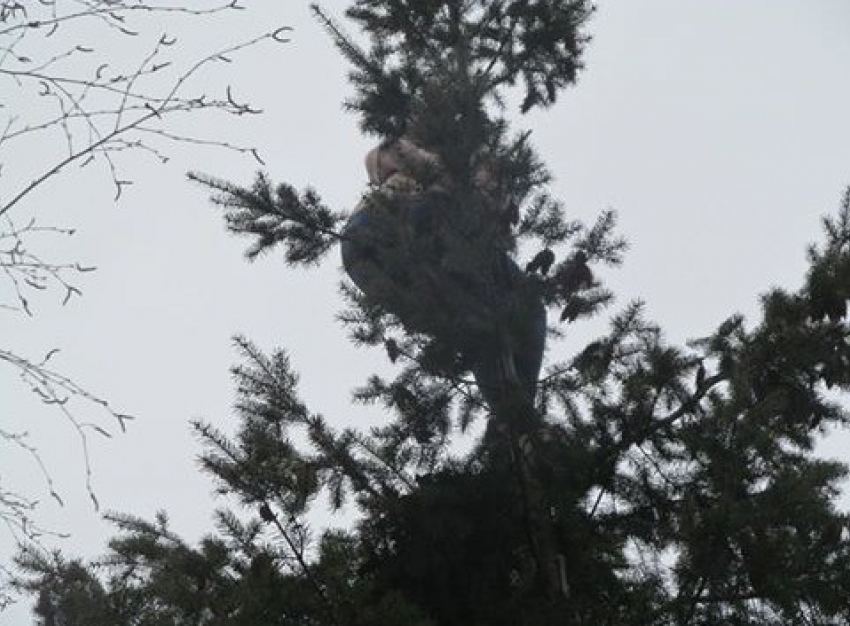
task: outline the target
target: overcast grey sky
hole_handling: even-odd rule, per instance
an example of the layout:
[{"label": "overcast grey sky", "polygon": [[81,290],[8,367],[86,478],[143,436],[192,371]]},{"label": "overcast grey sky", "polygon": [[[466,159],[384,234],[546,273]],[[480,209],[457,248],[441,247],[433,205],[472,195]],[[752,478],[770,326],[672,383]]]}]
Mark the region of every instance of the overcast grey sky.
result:
[{"label": "overcast grey sky", "polygon": [[[649,314],[677,342],[706,334],[734,311],[756,316],[759,294],[771,286],[799,287],[805,270],[805,247],[820,236],[819,216],[835,210],[850,177],[850,4],[847,0],[599,0],[582,80],[551,110],[516,119],[517,128],[532,128],[534,141],[556,178],[551,190],[565,202],[569,215],[591,221],[600,210],[613,206],[620,214],[620,230],[632,243],[623,268],[604,274],[623,304],[634,297],[646,300]],[[286,347],[301,375],[302,396],[335,425],[380,423],[380,410],[349,406],[349,391],[374,371],[390,371],[383,351],[352,348],[334,315],[341,309],[336,287],[341,275],[336,252],[316,271],[289,270],[275,254],[248,265],[241,257],[245,242],[228,237],[203,191],[185,182],[184,172],[192,168],[247,183],[257,166],[242,156],[196,149],[179,151],[165,167],[142,158],[127,165],[136,183],[115,207],[108,181],[92,172],[72,173],[37,198],[43,219],[78,228],[76,237],[51,243],[51,252],[101,268],[82,282],[84,296],[63,308],[45,301],[33,321],[2,314],[1,345],[35,356],[59,345],[63,352],[55,364],[123,411],[139,416],[127,433],[110,440],[91,439],[94,485],[103,508],[151,517],[158,509],[168,510],[176,531],[193,538],[210,529],[211,483],[196,471],[197,446],[187,422],[200,416],[231,432],[229,367],[236,359],[229,337],[241,332],[266,349]],[[258,48],[240,58],[234,88],[266,111],[261,117],[206,129],[260,148],[273,179],[316,187],[335,210],[353,207],[367,182],[361,159],[371,143],[339,104],[348,94],[344,64],[303,3],[256,3],[237,26],[216,22],[196,38],[224,41],[281,23],[294,27],[289,45]],[[86,496],[81,450],[59,415],[37,403],[0,370],[0,418],[7,429],[30,430],[66,502],[64,509],[50,500],[35,467],[23,456],[0,447],[0,473],[6,486],[44,499],[38,515],[43,524],[73,535],[59,545],[69,554],[99,554],[113,530],[101,521]],[[555,360],[591,337],[593,330],[578,327],[548,356]],[[845,438],[837,434],[824,447],[825,453],[850,460]],[[28,623],[25,610],[0,614],[0,624]],[[12,544],[0,531],[0,562],[9,558]],[[101,419],[95,407],[79,406],[86,417]]]}]

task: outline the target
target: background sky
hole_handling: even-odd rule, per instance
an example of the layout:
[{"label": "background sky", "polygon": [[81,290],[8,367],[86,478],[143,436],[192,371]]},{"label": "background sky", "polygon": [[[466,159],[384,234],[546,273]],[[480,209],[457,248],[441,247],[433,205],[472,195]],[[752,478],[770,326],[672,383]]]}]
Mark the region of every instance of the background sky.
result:
[{"label": "background sky", "polygon": [[[820,216],[835,211],[850,175],[850,4],[844,0],[599,0],[583,76],[553,109],[516,119],[516,129],[531,128],[535,144],[556,178],[551,191],[565,202],[568,215],[591,222],[601,209],[614,207],[631,246],[623,268],[602,273],[622,304],[639,297],[673,343],[705,335],[735,311],[756,320],[760,294],[773,285],[797,289],[805,275],[805,246],[820,239]],[[300,373],[302,397],[336,426],[381,423],[380,409],[350,406],[350,391],[374,372],[390,372],[383,350],[353,348],[335,317],[342,305],[336,288],[341,275],[336,251],[317,270],[290,270],[274,253],[250,265],[242,257],[246,242],[228,236],[204,191],[185,181],[186,170],[198,170],[248,184],[258,165],[243,156],[204,149],[176,150],[166,166],[142,157],[126,161],[126,172],[136,181],[117,205],[103,171],[74,169],[32,199],[30,206],[45,222],[78,228],[75,237],[45,240],[45,253],[100,267],[80,282],[85,295],[62,308],[55,297],[40,299],[34,320],[1,311],[0,345],[34,357],[61,346],[55,366],[136,419],[122,435],[95,406],[76,405],[79,417],[112,427],[114,439],[90,438],[93,484],[103,509],[149,516],[165,508],[177,532],[194,539],[211,528],[212,483],[197,472],[198,445],[187,422],[201,417],[232,433],[230,366],[237,358],[230,337],[241,332],[265,349],[286,348]],[[294,27],[289,44],[257,47],[224,68],[236,94],[265,110],[252,119],[203,118],[195,122],[209,135],[259,147],[272,179],[316,187],[334,210],[350,210],[367,184],[361,159],[374,140],[360,135],[355,118],[343,112],[346,67],[303,2],[257,3],[234,20],[212,20],[180,41],[190,49],[208,49],[282,24]],[[86,496],[82,449],[62,417],[27,394],[10,371],[0,369],[0,418],[5,429],[30,431],[66,504],[53,503],[35,465],[12,448],[0,447],[0,474],[5,486],[43,500],[36,517],[44,525],[72,536],[55,544],[71,555],[97,556],[112,532]],[[594,326],[570,328],[562,345],[551,348],[548,360],[557,360],[593,337]],[[829,436],[821,452],[850,461],[846,434]],[[25,606],[0,614],[0,625],[30,623]],[[14,545],[0,527],[0,562],[8,562]],[[21,147],[21,162],[38,158],[38,145]]]}]

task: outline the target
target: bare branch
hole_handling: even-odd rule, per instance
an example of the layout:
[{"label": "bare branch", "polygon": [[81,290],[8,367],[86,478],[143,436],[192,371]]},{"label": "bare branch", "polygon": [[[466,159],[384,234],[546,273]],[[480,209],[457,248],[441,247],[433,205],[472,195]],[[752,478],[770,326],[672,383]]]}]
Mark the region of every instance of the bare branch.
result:
[{"label": "bare branch", "polygon": [[[217,111],[239,116],[256,114],[261,112],[249,104],[236,102],[228,85],[223,99],[213,99],[204,95],[192,97],[182,95],[183,88],[202,68],[266,40],[282,41],[281,34],[284,30],[279,28],[205,56],[193,64],[176,78],[163,96],[154,97],[134,89],[139,79],[165,69],[168,65],[155,62],[170,40],[161,38],[130,76],[108,76],[100,66],[93,77],[84,79],[44,74],[27,70],[7,70],[0,65],[0,76],[6,75],[20,81],[36,81],[43,87],[42,96],[55,99],[59,112],[53,119],[13,131],[14,120],[9,120],[0,143],[32,133],[57,128],[62,130],[69,148],[66,156],[48,167],[0,205],[0,216],[4,215],[38,188],[56,176],[70,164],[100,155],[106,160],[118,195],[128,182],[118,177],[112,155],[124,149],[133,148],[145,149],[144,141],[124,139],[152,120],[161,122],[167,115],[179,112]],[[232,148],[258,158],[256,148],[237,148],[228,143],[187,137],[162,130],[158,135],[171,141]],[[89,110],[84,103],[92,92],[115,95],[119,98],[112,108]],[[68,124],[80,120],[89,132],[91,138],[79,148],[74,147],[75,134]],[[145,128],[145,132],[152,133],[152,128]]]},{"label": "bare branch", "polygon": [[[29,2],[0,0],[0,193],[0,273],[8,288],[0,309],[32,316],[37,294],[57,292],[63,305],[82,293],[78,278],[94,269],[74,261],[56,261],[36,251],[39,238],[74,235],[73,229],[43,224],[26,212],[28,199],[74,166],[96,166],[106,172],[118,199],[133,177],[125,172],[127,156],[144,153],[163,163],[169,161],[168,149],[182,145],[223,149],[246,155],[262,163],[257,149],[214,137],[186,135],[171,125],[182,114],[239,116],[259,114],[259,109],[235,95],[234,87],[223,79],[214,92],[198,91],[196,80],[202,72],[262,42],[286,43],[285,26],[192,57],[172,33],[182,18],[187,26],[204,24],[210,16],[244,9],[236,0],[185,0],[181,2],[121,0],[100,1],[74,0]],[[98,506],[93,486],[89,441],[92,433],[109,438],[110,432],[101,421],[85,421],[80,405],[93,405],[116,420],[122,432],[130,418],[52,367],[53,349],[41,360],[27,358],[0,346],[0,365],[6,364],[38,400],[60,412],[77,435],[85,466],[85,481],[91,500]],[[20,541],[33,541],[44,532],[33,524],[30,517],[38,502],[17,496],[7,485],[0,485],[0,519]],[[61,503],[48,469],[28,435],[0,429],[0,444],[23,450],[38,468],[52,497]],[[41,161],[19,158],[21,145],[37,139],[56,149],[45,151]],[[155,17],[157,30],[167,26],[169,33],[149,31]],[[118,54],[106,45],[126,46]]]}]

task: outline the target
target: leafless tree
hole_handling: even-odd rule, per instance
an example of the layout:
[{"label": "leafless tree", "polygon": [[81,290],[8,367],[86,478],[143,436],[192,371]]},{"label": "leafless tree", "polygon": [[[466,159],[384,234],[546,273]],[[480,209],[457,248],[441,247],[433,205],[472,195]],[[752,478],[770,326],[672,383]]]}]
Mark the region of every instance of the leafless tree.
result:
[{"label": "leafless tree", "polygon": [[[237,151],[260,161],[257,150],[211,137],[183,134],[172,122],[179,114],[241,116],[259,113],[252,105],[237,98],[221,68],[238,57],[239,52],[265,42],[285,42],[285,26],[188,58],[178,38],[163,30],[197,28],[244,8],[235,0],[185,0],[180,3],[158,0],[0,0],[0,257],[0,315],[34,315],[33,294],[54,291],[62,304],[81,293],[75,283],[81,273],[93,270],[76,262],[48,258],[36,252],[35,239],[73,235],[73,230],[43,223],[34,200],[38,192],[74,175],[75,167],[98,168],[118,199],[133,179],[127,156],[140,152],[164,162],[175,144],[192,144]],[[88,467],[88,435],[93,432],[109,436],[108,424],[81,420],[72,407],[72,401],[87,403],[103,411],[123,430],[129,417],[114,410],[108,402],[79,386],[72,378],[54,369],[50,360],[56,351],[32,359],[0,346],[0,363],[6,366],[2,376],[17,375],[39,401],[55,406],[76,432]],[[21,542],[36,539],[42,531],[31,520],[35,501],[0,481],[0,519]],[[53,498],[60,499],[38,451],[25,434],[5,428],[0,415],[0,446],[15,446],[26,451],[43,474]],[[16,158],[21,146],[33,141],[48,147],[38,161]],[[197,78],[215,65],[219,92],[198,91]]]}]

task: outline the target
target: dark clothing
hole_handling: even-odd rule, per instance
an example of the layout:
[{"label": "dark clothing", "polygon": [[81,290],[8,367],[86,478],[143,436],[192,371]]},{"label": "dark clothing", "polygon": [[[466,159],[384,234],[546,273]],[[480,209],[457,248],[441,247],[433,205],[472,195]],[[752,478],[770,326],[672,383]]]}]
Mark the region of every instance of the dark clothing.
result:
[{"label": "dark clothing", "polygon": [[[444,193],[425,193],[365,203],[349,220],[344,230],[341,248],[344,269],[365,295],[399,317],[408,330],[428,334],[458,348],[468,362],[484,398],[492,408],[499,401],[507,374],[506,369],[512,366],[527,397],[533,401],[545,346],[546,314],[542,299],[536,286],[503,250],[485,250],[477,257],[465,250],[462,238],[448,236],[446,230]],[[463,263],[466,257],[473,258],[475,263]],[[511,362],[505,363],[505,354],[511,354]]]}]

